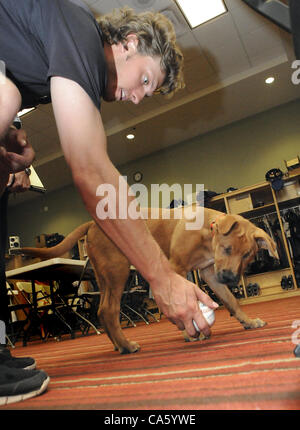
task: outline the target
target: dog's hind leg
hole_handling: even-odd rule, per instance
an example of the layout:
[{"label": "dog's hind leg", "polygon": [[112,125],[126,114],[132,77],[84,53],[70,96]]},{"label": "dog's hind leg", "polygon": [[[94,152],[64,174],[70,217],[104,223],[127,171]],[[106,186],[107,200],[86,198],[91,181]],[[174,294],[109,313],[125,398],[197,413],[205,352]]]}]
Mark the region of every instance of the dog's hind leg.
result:
[{"label": "dog's hind leg", "polygon": [[120,304],[125,285],[129,275],[130,269],[130,265],[128,260],[103,232],[95,225],[88,231],[87,242],[87,252],[95,273],[99,288],[101,297],[98,313],[98,316],[102,325],[114,346],[122,354],[135,352],[139,350],[139,345],[135,342],[127,340],[122,331],[120,323]]},{"label": "dog's hind leg", "polygon": [[99,260],[97,262],[97,267],[94,260],[90,256],[95,273],[101,296],[98,312],[99,319],[108,336],[116,349],[122,354],[137,352],[140,348],[136,342],[130,341],[124,336],[120,323],[120,304],[125,285],[129,275],[129,264],[127,260],[119,261],[117,267],[113,264],[107,261],[106,262],[105,266],[100,267]]},{"label": "dog's hind leg", "polygon": [[120,304],[125,284],[129,274],[129,266],[121,270],[119,266],[117,272],[111,273],[108,279],[105,275],[104,285],[105,284],[104,288],[101,288],[103,292],[103,299],[100,304],[98,314],[99,318],[116,349],[122,354],[137,352],[140,348],[137,343],[129,340],[125,337],[120,324]]},{"label": "dog's hind leg", "polygon": [[267,324],[259,318],[253,319],[249,318],[243,310],[241,309],[237,300],[230,291],[228,287],[224,284],[219,283],[216,279],[213,266],[209,266],[208,268],[201,270],[201,276],[203,280],[204,280],[223,303],[232,316],[233,316],[242,324],[245,329],[250,329],[262,327]]}]

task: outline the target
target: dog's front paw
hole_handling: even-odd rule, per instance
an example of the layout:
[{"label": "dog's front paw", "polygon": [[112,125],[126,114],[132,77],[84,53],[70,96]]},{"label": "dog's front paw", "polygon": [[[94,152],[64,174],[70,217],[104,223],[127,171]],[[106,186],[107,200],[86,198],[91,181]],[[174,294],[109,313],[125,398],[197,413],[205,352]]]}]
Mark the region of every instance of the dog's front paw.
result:
[{"label": "dog's front paw", "polygon": [[262,327],[266,325],[267,323],[260,319],[261,318],[257,318],[246,322],[243,322],[243,325],[245,329],[253,329]]},{"label": "dog's front paw", "polygon": [[201,340],[205,340],[210,338],[210,336],[206,336],[201,332],[198,337],[191,337],[187,334],[185,330],[184,329],[183,335],[185,342],[193,342]]},{"label": "dog's front paw", "polygon": [[126,346],[122,346],[118,347],[120,354],[128,354],[138,352],[140,349],[140,345],[136,342],[132,341],[128,341],[127,345]]}]

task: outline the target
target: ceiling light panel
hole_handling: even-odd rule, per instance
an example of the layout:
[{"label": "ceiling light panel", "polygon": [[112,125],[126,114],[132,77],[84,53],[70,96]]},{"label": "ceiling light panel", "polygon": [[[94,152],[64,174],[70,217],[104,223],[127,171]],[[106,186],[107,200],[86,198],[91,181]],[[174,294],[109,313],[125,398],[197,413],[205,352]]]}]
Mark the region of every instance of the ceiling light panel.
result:
[{"label": "ceiling light panel", "polygon": [[194,28],[218,16],[227,12],[227,9],[225,5],[223,0],[175,0],[188,22],[191,28]]}]

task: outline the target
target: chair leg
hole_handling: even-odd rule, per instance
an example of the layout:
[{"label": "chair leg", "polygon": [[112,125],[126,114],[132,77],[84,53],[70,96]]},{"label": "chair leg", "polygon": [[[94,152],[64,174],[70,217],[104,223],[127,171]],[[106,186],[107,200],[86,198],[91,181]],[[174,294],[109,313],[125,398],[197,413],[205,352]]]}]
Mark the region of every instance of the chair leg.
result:
[{"label": "chair leg", "polygon": [[149,310],[145,308],[143,309],[145,313],[151,316],[156,322],[160,322],[160,320],[156,318],[156,316],[149,311]]},{"label": "chair leg", "polygon": [[71,311],[73,312],[80,318],[93,328],[97,335],[100,335],[101,333],[92,322],[87,319],[81,315],[81,314],[74,310]]},{"label": "chair leg", "polygon": [[6,333],[6,337],[5,335],[7,341],[11,348],[15,348],[15,346],[8,335]]},{"label": "chair leg", "polygon": [[63,316],[58,310],[56,307],[54,315],[58,316],[57,317],[63,324],[68,330],[70,333],[72,339],[76,338],[75,337],[75,332],[71,326],[68,323]]},{"label": "chair leg", "polygon": [[125,306],[131,311],[137,315],[148,325],[149,325],[149,322],[139,313],[134,309],[129,306],[130,305],[124,304],[124,306]]},{"label": "chair leg", "polygon": [[120,309],[120,314],[128,320],[133,326],[134,327],[136,327],[136,324],[132,321],[130,317],[122,311]]}]

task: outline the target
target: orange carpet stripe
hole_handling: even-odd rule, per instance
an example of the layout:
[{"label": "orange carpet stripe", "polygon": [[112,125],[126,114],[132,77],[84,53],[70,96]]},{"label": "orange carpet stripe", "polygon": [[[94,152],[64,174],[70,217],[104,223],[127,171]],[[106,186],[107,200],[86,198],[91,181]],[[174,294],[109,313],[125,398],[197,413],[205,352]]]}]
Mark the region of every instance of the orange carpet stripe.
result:
[{"label": "orange carpet stripe", "polygon": [[263,410],[267,409],[282,410],[300,409],[300,359],[294,356],[292,338],[296,328],[292,328],[292,322],[300,319],[300,296],[279,301],[260,303],[243,307],[251,317],[259,317],[269,323],[265,327],[255,330],[246,330],[224,309],[219,309],[216,313],[216,320],[210,340],[185,343],[182,334],[164,318],[158,323],[154,322],[147,326],[143,323],[138,323],[136,328],[125,329],[126,336],[139,342],[142,347],[140,352],[130,355],[122,355],[114,351],[110,342],[105,334],[81,337],[71,340],[66,335],[63,341],[58,343],[51,339],[44,343],[37,341],[32,342],[25,348],[18,345],[13,354],[17,356],[29,355],[35,357],[38,367],[46,370],[52,379],[47,392],[41,396],[19,403],[5,406],[0,409],[46,409],[147,410],[212,410],[216,409],[229,410]]}]

